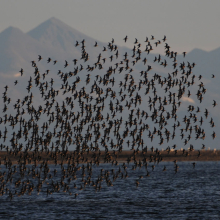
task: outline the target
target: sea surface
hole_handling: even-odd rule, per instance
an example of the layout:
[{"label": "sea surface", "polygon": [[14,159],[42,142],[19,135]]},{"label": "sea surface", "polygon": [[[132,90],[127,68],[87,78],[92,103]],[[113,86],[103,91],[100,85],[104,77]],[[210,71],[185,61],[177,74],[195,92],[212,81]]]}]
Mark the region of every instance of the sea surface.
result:
[{"label": "sea surface", "polygon": [[[72,195],[61,191],[53,193],[47,196],[47,185],[46,183],[39,195],[35,191],[30,195],[26,194],[19,197],[15,195],[11,201],[7,193],[0,197],[0,219],[98,219],[187,219],[220,219],[220,162],[197,162],[194,169],[191,162],[178,162],[179,170],[175,173],[174,162],[162,162],[158,165],[155,165],[153,172],[151,165],[147,168],[150,174],[146,177],[146,168],[142,167],[132,171],[132,164],[127,165],[128,178],[119,178],[112,182],[114,186],[107,186],[103,180],[101,191],[96,191],[93,186],[86,186],[84,190],[79,190],[81,174],[79,171],[78,180],[74,180],[78,187],[76,190],[70,183],[70,191]],[[120,165],[114,166],[107,164],[101,164],[93,167],[93,175],[97,177],[100,173],[100,169],[109,170],[113,169],[117,171]],[[53,180],[59,180],[61,175],[60,169],[57,165],[57,176]],[[0,171],[3,172],[5,168],[2,164]],[[56,165],[49,165],[52,171]],[[75,199],[75,193],[79,194]],[[163,171],[165,165],[167,170]],[[139,182],[138,187],[135,181]]]}]

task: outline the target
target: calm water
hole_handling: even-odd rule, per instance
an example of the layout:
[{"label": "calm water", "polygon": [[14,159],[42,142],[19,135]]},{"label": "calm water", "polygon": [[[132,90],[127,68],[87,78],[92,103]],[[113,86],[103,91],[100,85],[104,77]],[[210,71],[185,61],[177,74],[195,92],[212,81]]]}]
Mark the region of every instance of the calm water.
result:
[{"label": "calm water", "polygon": [[[113,182],[114,186],[108,187],[103,180],[101,191],[96,192],[93,186],[88,186],[83,190],[75,189],[70,183],[72,195],[63,192],[55,193],[47,196],[46,190],[48,186],[44,186],[42,192],[38,195],[34,191],[31,196],[26,195],[19,197],[16,196],[10,201],[7,194],[0,197],[0,219],[220,219],[220,163],[214,162],[197,162],[194,170],[191,162],[178,162],[179,170],[175,175],[174,168],[174,164],[170,162],[163,162],[156,166],[153,172],[149,165],[150,176],[146,177],[146,171],[145,167],[139,168],[132,170],[132,165],[129,165],[127,169],[129,177],[125,179],[119,178]],[[117,171],[120,166],[113,166],[104,164],[93,168],[93,175],[98,176],[101,168],[109,171],[113,168]],[[74,180],[79,189],[81,172],[80,171],[77,180]],[[57,176],[57,181],[60,177],[59,168],[55,167],[58,171]],[[163,172],[164,165],[166,165],[167,171]],[[50,169],[53,170],[55,166],[51,164]],[[136,188],[136,180],[140,182]],[[5,169],[1,166],[1,173]],[[79,195],[75,199],[75,192]],[[143,178],[139,178],[142,174]]]}]

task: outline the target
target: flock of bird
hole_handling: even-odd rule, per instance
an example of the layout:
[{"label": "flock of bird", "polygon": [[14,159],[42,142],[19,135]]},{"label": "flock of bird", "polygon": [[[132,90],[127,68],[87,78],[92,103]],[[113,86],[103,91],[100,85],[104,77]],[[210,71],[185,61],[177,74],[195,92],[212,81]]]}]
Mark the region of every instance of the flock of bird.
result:
[{"label": "flock of bird", "polygon": [[[189,151],[184,149],[180,153],[187,156],[194,148],[189,142],[192,137],[198,140],[205,139],[206,135],[203,125],[203,121],[210,119],[208,108],[204,112],[204,116],[198,117],[201,110],[199,106],[189,105],[186,115],[181,120],[178,116],[178,111],[182,106],[182,97],[190,98],[191,94],[190,87],[198,83],[196,95],[198,103],[202,102],[206,89],[199,76],[197,80],[192,71],[196,64],[187,62],[177,63],[177,52],[172,51],[167,42],[166,36],[161,40],[156,41],[153,35],[150,39],[146,38],[144,48],[141,47],[141,43],[135,38],[133,50],[121,54],[113,39],[105,46],[101,47],[94,41],[94,49],[101,50],[94,63],[89,62],[91,58],[86,50],[86,40],[77,41],[74,46],[80,48],[81,56],[69,61],[63,62],[63,71],[59,70],[56,75],[50,77],[51,71],[48,69],[42,73],[38,67],[38,63],[45,62],[49,66],[59,65],[60,61],[38,55],[38,61],[30,61],[34,72],[29,76],[25,69],[20,69],[20,76],[29,78],[26,89],[27,93],[24,97],[16,100],[11,109],[11,102],[13,98],[8,97],[9,86],[5,86],[3,94],[3,115],[0,119],[0,123],[3,128],[0,132],[1,150],[7,151],[7,155],[1,158],[1,163],[4,167],[0,173],[0,196],[7,194],[11,200],[14,197],[44,191],[47,195],[62,191],[77,197],[79,191],[91,186],[97,191],[101,189],[103,182],[112,187],[117,178],[128,178],[127,166],[133,162],[132,169],[145,167],[147,178],[157,164],[163,160],[159,149],[148,145],[155,140],[159,140],[158,146],[175,139],[178,129],[184,146],[189,147]],[[162,59],[162,55],[156,55],[151,65],[147,57],[153,49],[154,45],[157,47],[163,43],[164,45],[166,59]],[[99,166],[100,162],[111,163],[114,169],[106,170],[102,169],[96,178],[93,174],[93,166]],[[118,156],[126,147],[134,152],[122,164],[117,160]],[[162,75],[153,72],[156,64],[163,69],[169,66],[170,73]],[[60,166],[61,172],[58,177],[58,168],[50,169],[48,164],[51,160],[55,167]],[[178,153],[177,148],[180,144],[175,144],[166,148],[168,154],[172,148]],[[175,159],[174,164],[174,172],[178,172],[179,167]],[[211,129],[215,126],[213,118],[209,121]],[[15,163],[10,159],[14,156],[20,159]],[[15,80],[14,86],[19,87],[19,80]],[[137,188],[142,175],[135,183]],[[182,58],[186,59],[186,52],[183,52]],[[213,130],[212,135],[213,139],[217,136]],[[144,69],[138,72],[138,65]],[[213,108],[218,104],[214,99]],[[123,42],[129,41],[127,35]],[[68,68],[72,68],[72,71],[64,71]],[[41,158],[44,152],[47,158]],[[139,154],[143,159],[137,159]],[[165,165],[162,171],[166,171]],[[38,96],[38,101],[34,100]]]}]

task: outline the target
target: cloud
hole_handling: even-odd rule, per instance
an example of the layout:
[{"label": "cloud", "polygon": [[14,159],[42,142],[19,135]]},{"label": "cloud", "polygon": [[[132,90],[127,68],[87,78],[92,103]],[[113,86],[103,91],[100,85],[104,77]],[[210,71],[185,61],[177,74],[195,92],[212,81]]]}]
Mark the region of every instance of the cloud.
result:
[{"label": "cloud", "polygon": [[191,98],[183,96],[182,99],[182,101],[186,102],[195,103],[195,101]]},{"label": "cloud", "polygon": [[15,75],[14,73],[14,77],[18,77],[22,75],[20,73],[16,73]]}]

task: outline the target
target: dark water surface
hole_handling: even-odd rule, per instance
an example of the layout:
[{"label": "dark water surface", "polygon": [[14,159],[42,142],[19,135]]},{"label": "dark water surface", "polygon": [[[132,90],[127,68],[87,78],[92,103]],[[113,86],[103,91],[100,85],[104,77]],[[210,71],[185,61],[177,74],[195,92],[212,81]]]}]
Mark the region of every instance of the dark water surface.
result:
[{"label": "dark water surface", "polygon": [[[34,191],[31,196],[27,194],[21,197],[16,196],[10,201],[9,197],[5,194],[0,197],[0,219],[220,219],[220,162],[197,162],[194,170],[191,162],[178,162],[179,168],[177,173],[174,172],[174,164],[170,162],[163,162],[155,167],[154,172],[149,166],[150,176],[146,176],[146,167],[138,168],[134,171],[131,164],[127,168],[129,177],[125,179],[118,178],[113,184],[114,186],[109,187],[103,182],[101,190],[96,192],[93,186],[88,186],[83,190],[76,189],[72,186],[70,190],[72,194],[61,192],[57,192],[47,196],[45,185],[39,195]],[[98,175],[101,168],[110,171],[113,167],[116,171],[119,166],[114,166],[103,164],[98,167],[93,167],[93,173]],[[164,165],[166,165],[167,171],[162,172]],[[55,165],[50,165],[50,169],[54,169]],[[136,188],[136,179],[140,183]],[[57,180],[61,174],[57,172]],[[77,183],[80,186],[80,176]],[[79,195],[75,199],[75,192]],[[5,169],[2,165],[1,172]],[[143,178],[139,178],[142,174]],[[61,169],[56,167],[57,170]]]}]

